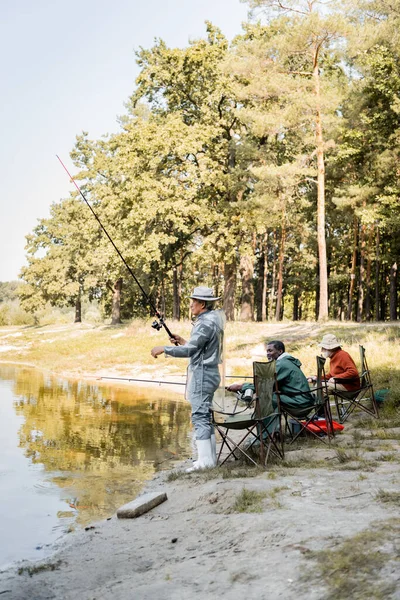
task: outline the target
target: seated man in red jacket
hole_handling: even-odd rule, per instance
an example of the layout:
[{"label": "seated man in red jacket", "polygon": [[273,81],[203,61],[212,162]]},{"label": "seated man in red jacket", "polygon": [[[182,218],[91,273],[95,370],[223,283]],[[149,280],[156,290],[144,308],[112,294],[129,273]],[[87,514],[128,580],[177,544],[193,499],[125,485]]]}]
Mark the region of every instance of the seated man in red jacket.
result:
[{"label": "seated man in red jacket", "polygon": [[[342,350],[340,344],[334,334],[326,334],[319,345],[321,348],[321,352],[324,358],[329,358],[330,362],[329,371],[326,375],[328,390],[349,391],[347,392],[357,391],[360,387],[360,382],[358,370],[352,358],[346,351]],[[341,384],[341,379],[345,380]]]}]

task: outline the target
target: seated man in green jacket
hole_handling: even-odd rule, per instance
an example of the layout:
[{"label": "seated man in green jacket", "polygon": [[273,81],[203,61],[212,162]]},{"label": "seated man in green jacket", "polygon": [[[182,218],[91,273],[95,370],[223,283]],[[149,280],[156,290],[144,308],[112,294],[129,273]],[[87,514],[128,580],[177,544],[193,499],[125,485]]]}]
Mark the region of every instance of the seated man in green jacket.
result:
[{"label": "seated man in green jacket", "polygon": [[[304,413],[304,411],[308,406],[312,407],[315,402],[311,393],[309,385],[305,376],[300,368],[301,362],[286,352],[284,343],[275,339],[266,344],[267,356],[269,360],[276,360],[276,371],[282,409],[286,409],[294,415],[298,412]],[[233,384],[227,388],[230,391],[238,391],[242,389],[242,384]],[[276,407],[276,399],[274,403]]]}]

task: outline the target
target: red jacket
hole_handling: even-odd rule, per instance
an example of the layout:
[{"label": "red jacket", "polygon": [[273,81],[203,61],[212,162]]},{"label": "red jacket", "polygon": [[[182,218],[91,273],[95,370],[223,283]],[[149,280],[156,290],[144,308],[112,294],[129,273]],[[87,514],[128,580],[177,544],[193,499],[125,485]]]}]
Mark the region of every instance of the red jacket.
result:
[{"label": "red jacket", "polygon": [[354,391],[360,388],[359,374],[356,366],[352,358],[346,351],[339,349],[330,357],[330,369],[326,376],[326,380],[332,377],[336,379],[339,384],[341,383],[340,379],[354,378],[354,382],[348,382],[341,384],[349,391]]}]

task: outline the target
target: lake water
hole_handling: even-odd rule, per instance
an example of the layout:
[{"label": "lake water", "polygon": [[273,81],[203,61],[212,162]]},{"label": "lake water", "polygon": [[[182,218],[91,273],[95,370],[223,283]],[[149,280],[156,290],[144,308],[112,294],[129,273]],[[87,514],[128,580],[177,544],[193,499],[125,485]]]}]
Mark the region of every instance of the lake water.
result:
[{"label": "lake water", "polygon": [[168,390],[167,386],[143,389],[132,387],[70,381],[45,374],[36,369],[0,365],[0,568],[16,560],[41,558],[49,552],[49,546],[59,538],[75,528],[112,515],[118,507],[134,498],[157,470],[165,468],[190,455],[190,408],[180,395]]}]

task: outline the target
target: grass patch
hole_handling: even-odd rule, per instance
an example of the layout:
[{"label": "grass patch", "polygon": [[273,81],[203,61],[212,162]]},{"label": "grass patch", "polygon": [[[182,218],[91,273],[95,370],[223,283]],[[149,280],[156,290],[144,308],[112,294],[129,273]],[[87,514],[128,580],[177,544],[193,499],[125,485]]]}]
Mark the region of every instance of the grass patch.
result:
[{"label": "grass patch", "polygon": [[319,459],[314,460],[305,458],[300,458],[302,459],[284,460],[280,462],[280,467],[283,469],[297,469],[301,468],[308,469],[327,468],[327,462],[324,460],[317,460]]},{"label": "grass patch", "polygon": [[342,471],[356,471],[373,472],[379,464],[375,461],[371,461],[364,459],[362,459],[355,462],[353,461],[346,463],[341,464],[335,469]]},{"label": "grass patch", "polygon": [[308,568],[303,580],[309,585],[314,581],[319,584],[324,583],[326,587],[325,600],[343,600],[349,598],[356,600],[383,600],[391,596],[395,589],[395,584],[389,581],[384,575],[384,571],[396,573],[398,566],[398,555],[397,542],[400,532],[400,519],[396,519],[378,524],[373,528],[362,532],[344,541],[336,549],[311,552],[306,555],[307,559],[313,560],[316,568]]},{"label": "grass patch", "polygon": [[42,572],[49,571],[53,571],[60,568],[63,561],[59,560],[56,562],[50,562],[42,563],[37,565],[22,567],[18,568],[18,574],[20,575],[27,574],[31,577]]},{"label": "grass patch", "polygon": [[357,450],[351,451],[346,450],[342,448],[338,448],[336,451],[336,457],[338,460],[339,464],[345,464],[345,463],[358,461],[360,457],[359,453]]},{"label": "grass patch", "polygon": [[178,471],[173,471],[169,472],[166,478],[167,483],[168,482],[173,482],[179,480],[190,479],[190,474],[185,472],[186,471],[182,471],[176,470]]},{"label": "grass patch", "polygon": [[387,431],[382,429],[371,435],[372,440],[373,439],[386,440],[400,440],[400,433],[398,432]]},{"label": "grass patch", "polygon": [[236,498],[232,507],[231,512],[240,513],[258,513],[262,512],[262,500],[268,495],[264,492],[259,492],[243,488]]},{"label": "grass patch", "polygon": [[387,503],[392,504],[396,506],[400,506],[400,492],[390,492],[380,489],[376,495],[375,498],[379,501],[383,503]]},{"label": "grass patch", "polygon": [[383,454],[376,458],[380,461],[383,462],[398,462],[398,458],[397,454],[393,453],[389,453],[387,454]]},{"label": "grass patch", "polygon": [[290,453],[290,452],[300,450],[316,448],[321,448],[321,441],[311,434],[308,433],[306,437],[303,433],[295,441],[291,443],[291,439],[290,435],[286,436],[285,441],[285,450]]},{"label": "grass patch", "polygon": [[[387,404],[380,412],[379,419],[372,417],[361,418],[354,422],[354,426],[359,429],[369,429],[375,433],[372,433],[381,439],[386,435],[385,429],[400,427],[400,394],[397,400]],[[387,435],[391,435],[388,432]]]},{"label": "grass patch", "polygon": [[265,469],[261,467],[250,467],[245,464],[235,464],[224,465],[220,467],[200,470],[188,473],[182,470],[173,471],[169,473],[166,478],[167,482],[171,482],[181,480],[196,479],[202,481],[208,481],[221,478],[224,479],[253,478],[265,473]]},{"label": "grass patch", "polygon": [[199,472],[198,475],[200,480],[205,481],[221,478],[225,480],[230,479],[253,478],[265,473],[265,471],[262,467],[250,466],[243,463],[241,464],[234,463],[211,469],[207,469]]},{"label": "grass patch", "polygon": [[378,446],[379,451],[380,450],[385,451],[394,451],[394,448],[392,444],[388,443],[383,443]]},{"label": "grass patch", "polygon": [[278,498],[279,494],[283,491],[289,489],[287,486],[277,486],[266,492],[267,497],[271,500],[271,505],[275,508],[282,508],[282,505]]},{"label": "grass patch", "polygon": [[379,429],[377,432],[372,434],[371,437],[373,439],[385,440],[390,439],[390,433],[386,431],[383,429]]},{"label": "grass patch", "polygon": [[355,448],[356,448],[360,447],[361,443],[364,439],[364,437],[362,433],[359,430],[355,429],[352,433],[353,444]]}]

